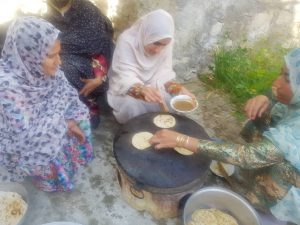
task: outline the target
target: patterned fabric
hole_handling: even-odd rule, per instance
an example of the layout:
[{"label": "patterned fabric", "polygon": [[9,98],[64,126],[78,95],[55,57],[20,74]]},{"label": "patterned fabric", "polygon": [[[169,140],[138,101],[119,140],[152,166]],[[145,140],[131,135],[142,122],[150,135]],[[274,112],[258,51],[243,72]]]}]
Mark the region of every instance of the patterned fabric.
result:
[{"label": "patterned fabric", "polygon": [[[79,78],[95,78],[92,66],[92,57],[101,55],[105,57],[109,66],[111,61],[114,45],[112,40],[113,36],[113,30],[112,25],[108,18],[103,15],[97,7],[87,0],[73,0],[71,7],[63,16],[53,8],[49,7],[49,13],[44,17],[62,32],[60,36],[61,42],[61,48],[62,69],[70,83],[78,90],[80,90],[84,87],[84,83]],[[94,90],[88,97],[90,99],[96,99],[100,96],[105,95],[108,88],[108,82],[105,82]],[[87,104],[87,99],[82,96],[82,100]]]},{"label": "patterned fabric", "polygon": [[[279,154],[275,146],[267,139],[264,139],[260,142],[251,143],[246,145],[242,145],[231,143],[219,143],[212,141],[200,140],[198,146],[201,153],[206,155],[216,160],[222,161],[231,164],[239,166],[246,169],[255,169],[267,167],[280,162],[284,160],[281,154]],[[222,152],[222,154],[219,153]]]},{"label": "patterned fabric", "polygon": [[104,56],[100,55],[102,56],[94,56],[92,59],[92,64],[93,72],[95,76],[95,77],[99,77],[102,78],[103,81],[106,81],[107,77],[107,73],[108,67],[107,62]]},{"label": "patterned fabric", "polygon": [[62,147],[62,151],[58,152],[57,157],[50,161],[49,166],[45,167],[41,167],[29,172],[34,176],[33,181],[37,187],[45,191],[68,191],[72,190],[74,186],[72,177],[73,178],[75,173],[80,166],[84,165],[88,162],[93,159],[93,153],[92,146],[88,143],[91,143],[91,137],[90,126],[87,120],[80,122],[79,126],[85,134],[87,138],[86,142],[82,144],[79,144],[76,138],[69,138],[69,142]]},{"label": "patterned fabric", "polygon": [[[26,17],[18,19],[12,23],[8,31],[0,62],[0,164],[6,168],[11,175],[8,177],[0,175],[3,180],[7,179],[14,180],[22,180],[24,176],[35,176],[32,171],[46,170],[50,167],[50,162],[54,162],[62,151],[66,151],[65,146],[70,145],[75,146],[70,137],[66,134],[67,130],[66,120],[74,120],[78,122],[83,121],[88,119],[88,110],[81,102],[75,89],[71,87],[65,78],[61,70],[58,69],[55,76],[46,76],[42,71],[42,62],[48,52],[53,46],[58,37],[59,31],[46,21],[32,17]],[[85,146],[90,153],[91,149],[90,134],[87,127],[86,132],[87,141],[81,146]]]},{"label": "patterned fabric", "polygon": [[[268,139],[265,138],[258,142],[245,144],[245,145],[231,143],[227,142],[223,143],[218,143],[213,141],[199,140],[199,154],[203,154],[215,160],[235,165],[236,170],[232,178],[232,182],[234,183],[233,190],[244,196],[258,209],[265,211],[269,211],[273,206],[277,204],[278,200],[283,199],[287,194],[292,186],[300,187],[300,174],[289,162],[285,160],[282,154]],[[274,214],[277,218],[282,219],[279,215]],[[287,221],[293,221],[292,216]]]}]

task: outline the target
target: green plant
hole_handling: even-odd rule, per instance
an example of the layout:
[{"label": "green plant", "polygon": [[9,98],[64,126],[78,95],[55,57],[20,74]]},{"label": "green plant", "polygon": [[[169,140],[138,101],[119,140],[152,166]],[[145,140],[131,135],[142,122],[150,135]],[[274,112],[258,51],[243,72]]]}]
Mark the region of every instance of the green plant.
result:
[{"label": "green plant", "polygon": [[240,109],[246,100],[255,95],[263,93],[270,89],[270,87],[273,81],[279,74],[284,61],[283,60],[283,56],[289,50],[280,46],[270,47],[269,48],[265,40],[261,40],[250,47],[246,47],[241,44],[231,47],[226,47],[223,43],[217,48],[215,50],[213,54],[213,65],[209,67],[213,74],[206,76],[200,76],[201,80],[217,88],[220,88],[229,93],[232,100]]}]

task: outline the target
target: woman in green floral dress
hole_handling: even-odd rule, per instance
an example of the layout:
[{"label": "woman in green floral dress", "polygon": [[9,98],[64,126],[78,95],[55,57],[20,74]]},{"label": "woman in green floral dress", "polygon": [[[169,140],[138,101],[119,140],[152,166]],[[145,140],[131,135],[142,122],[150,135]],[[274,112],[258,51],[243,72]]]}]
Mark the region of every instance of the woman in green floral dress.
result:
[{"label": "woman in green floral dress", "polygon": [[196,153],[206,155],[213,159],[232,164],[237,166],[238,172],[234,174],[233,178],[236,191],[243,195],[257,208],[269,211],[279,220],[300,224],[300,49],[294,49],[285,56],[285,63],[279,76],[273,83],[273,95],[277,101],[273,106],[267,96],[262,95],[254,97],[247,102],[245,109],[247,115],[256,129],[252,130],[249,122],[242,132],[243,136],[249,139],[254,138],[255,142],[248,143],[244,145],[227,142],[216,142],[208,140],[201,140],[191,137],[169,130],[164,130],[158,131],[150,141],[154,145],[156,149],[169,148],[173,148],[177,146],[183,147]]}]

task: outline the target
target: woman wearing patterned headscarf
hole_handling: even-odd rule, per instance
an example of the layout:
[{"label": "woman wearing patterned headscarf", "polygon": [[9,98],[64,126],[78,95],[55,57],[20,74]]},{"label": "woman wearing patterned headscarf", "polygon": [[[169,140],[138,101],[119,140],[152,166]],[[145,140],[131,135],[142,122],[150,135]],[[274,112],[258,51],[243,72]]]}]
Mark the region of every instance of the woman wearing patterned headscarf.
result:
[{"label": "woman wearing patterned headscarf", "polygon": [[44,20],[31,17],[22,17],[12,23],[8,31],[1,58],[0,65],[0,164],[8,173],[0,175],[1,180],[13,180],[18,181],[27,176],[31,176],[36,186],[46,191],[70,191],[73,187],[72,179],[78,167],[84,165],[93,158],[88,110],[84,104],[79,100],[76,90],[70,86],[59,67],[61,63],[59,53],[60,49],[59,32],[54,26]]},{"label": "woman wearing patterned headscarf", "polygon": [[90,108],[91,120],[93,128],[97,127],[100,121],[99,114],[101,110],[106,110],[109,108],[106,101],[106,92],[108,88],[108,84],[106,76],[111,60],[114,46],[113,41],[113,30],[112,25],[108,18],[102,14],[100,10],[88,0],[47,0],[48,7],[48,11],[44,18],[61,31],[61,49],[62,69],[69,82],[80,92],[80,96],[84,103]]},{"label": "woman wearing patterned headscarf", "polygon": [[172,67],[172,54],[174,38],[174,24],[172,16],[164,10],[158,9],[142,17],[130,28],[124,31],[118,39],[113,57],[112,66],[108,75],[110,80],[109,82],[108,101],[113,110],[113,114],[120,123],[124,123],[131,118],[147,112],[153,112],[160,111],[159,104],[163,104],[163,102],[169,102],[172,94],[176,94],[183,93],[188,94],[194,97],[190,92],[178,83],[173,81],[175,74]]},{"label": "woman wearing patterned headscarf", "polygon": [[262,95],[249,100],[246,105],[246,113],[251,120],[260,119],[261,115],[266,116],[268,123],[269,124],[259,125],[259,129],[263,127],[267,129],[262,133],[261,140],[244,145],[229,143],[223,143],[204,140],[200,140],[167,130],[162,130],[155,134],[151,141],[157,149],[180,146],[188,149],[198,154],[206,155],[214,159],[236,165],[245,169],[246,173],[236,173],[234,177],[244,181],[234,183],[236,191],[240,191],[243,194],[256,206],[263,209],[269,209],[276,218],[283,221],[287,221],[300,224],[300,49],[294,49],[285,56],[285,65],[282,69],[280,76],[273,83],[273,90],[274,96],[277,101],[271,109],[270,113],[271,119],[267,115],[266,111],[269,107],[269,101],[267,97]]}]

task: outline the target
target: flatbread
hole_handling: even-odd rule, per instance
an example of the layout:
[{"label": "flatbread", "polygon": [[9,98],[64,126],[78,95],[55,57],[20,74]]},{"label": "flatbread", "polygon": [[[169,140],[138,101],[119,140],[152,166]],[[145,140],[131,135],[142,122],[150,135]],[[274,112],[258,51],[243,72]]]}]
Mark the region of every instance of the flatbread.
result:
[{"label": "flatbread", "polygon": [[217,220],[212,212],[208,209],[199,209],[201,210],[196,210],[192,215],[192,222],[193,220],[196,224],[207,225],[218,225]]},{"label": "flatbread", "polygon": [[223,224],[226,225],[238,225],[237,221],[230,215],[219,210],[215,209],[214,212],[215,217],[217,218],[218,224],[223,225]]},{"label": "flatbread", "polygon": [[237,221],[232,216],[217,209],[213,208],[209,209],[199,209],[193,212],[191,219],[191,221],[189,221],[188,225],[234,225],[238,225]]},{"label": "flatbread", "polygon": [[0,224],[11,225],[17,225],[21,219],[22,219],[25,214],[27,210],[27,204],[22,198],[22,196],[17,193],[13,192],[8,192],[0,191]]},{"label": "flatbread", "polygon": [[157,127],[164,128],[170,128],[175,126],[176,122],[175,118],[173,116],[169,115],[156,115],[158,116],[154,117],[153,122]]},{"label": "flatbread", "polygon": [[183,155],[191,155],[195,153],[185,148],[181,147],[175,147],[174,149],[179,153]]},{"label": "flatbread", "polygon": [[[213,159],[210,165],[210,170],[216,175],[222,177],[224,177],[223,173],[219,169],[218,162],[214,160]],[[234,165],[229,164],[221,162],[220,162],[223,166],[223,167],[229,177],[230,176],[234,173],[235,167],[234,169]]]},{"label": "flatbread", "polygon": [[152,133],[148,132],[140,132],[138,133],[137,133],[133,136],[132,141],[132,145],[136,148],[140,150],[145,150],[145,149],[150,147],[152,145],[149,143],[149,139],[151,139],[153,135]]}]

